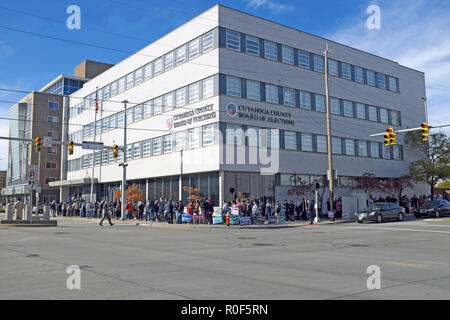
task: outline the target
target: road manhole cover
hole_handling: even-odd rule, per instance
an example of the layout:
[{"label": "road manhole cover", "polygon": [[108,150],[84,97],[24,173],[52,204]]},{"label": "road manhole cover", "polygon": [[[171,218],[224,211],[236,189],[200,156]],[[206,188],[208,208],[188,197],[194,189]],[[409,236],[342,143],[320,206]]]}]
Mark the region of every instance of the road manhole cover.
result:
[{"label": "road manhole cover", "polygon": [[40,255],[38,254],[31,254],[26,256],[28,258],[40,257]]},{"label": "road manhole cover", "polygon": [[262,243],[255,243],[252,245],[257,246],[284,246],[284,244],[280,245],[276,244]]},{"label": "road manhole cover", "polygon": [[372,247],[369,245],[364,245],[356,244],[352,244],[348,246],[353,247]]},{"label": "road manhole cover", "polygon": [[66,232],[56,232],[52,234],[57,235],[67,235],[71,233]]}]

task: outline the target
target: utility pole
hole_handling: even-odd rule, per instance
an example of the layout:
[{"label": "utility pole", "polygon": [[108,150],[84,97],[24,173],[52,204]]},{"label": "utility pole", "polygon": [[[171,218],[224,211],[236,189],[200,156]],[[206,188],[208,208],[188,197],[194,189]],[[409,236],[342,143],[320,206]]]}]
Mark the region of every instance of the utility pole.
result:
[{"label": "utility pole", "polygon": [[121,102],[124,103],[124,130],[123,151],[122,149],[123,155],[123,160],[121,165],[123,170],[122,185],[122,191],[121,198],[122,204],[121,219],[124,220],[126,219],[126,172],[127,162],[126,164],[127,158],[127,104],[128,102],[129,101],[125,100]]},{"label": "utility pole", "polygon": [[[90,202],[93,202],[94,183],[95,163],[95,150],[93,150],[92,153],[92,164],[91,183],[90,198]],[[97,121],[98,101],[97,93],[98,91],[98,86],[96,89],[95,107],[94,126],[94,144],[96,141]]]},{"label": "utility pole", "polygon": [[[328,176],[329,182],[329,194],[330,210],[334,213],[333,207],[333,203],[334,195],[333,197],[334,181],[333,167],[332,156],[331,134],[330,107],[329,91],[328,76],[328,52],[329,54],[328,41],[326,44],[326,48],[324,52],[325,62],[324,61],[325,67],[325,77],[326,99],[326,107],[327,127],[328,161],[328,168],[329,172]],[[334,221],[334,214],[333,219]]]}]

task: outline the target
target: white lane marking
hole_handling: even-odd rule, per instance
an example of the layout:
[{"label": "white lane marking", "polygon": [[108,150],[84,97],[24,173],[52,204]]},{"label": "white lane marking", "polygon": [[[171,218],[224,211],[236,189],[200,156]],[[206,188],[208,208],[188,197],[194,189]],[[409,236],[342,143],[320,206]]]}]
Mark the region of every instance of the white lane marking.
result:
[{"label": "white lane marking", "polygon": [[343,230],[344,229],[364,230],[387,230],[400,231],[419,232],[438,233],[446,234],[450,234],[450,231],[439,231],[433,230],[419,229],[415,229],[395,228],[390,228],[384,227],[386,228],[378,227],[371,228],[367,227],[343,227],[339,228],[333,227],[323,227],[319,226],[320,228],[325,229]]}]

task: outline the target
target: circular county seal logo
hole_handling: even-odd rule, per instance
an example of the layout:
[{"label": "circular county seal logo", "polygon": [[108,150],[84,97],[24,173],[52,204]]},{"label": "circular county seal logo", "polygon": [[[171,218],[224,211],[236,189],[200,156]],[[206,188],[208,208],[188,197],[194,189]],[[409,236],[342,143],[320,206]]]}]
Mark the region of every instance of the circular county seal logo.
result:
[{"label": "circular county seal logo", "polygon": [[236,116],[237,112],[237,108],[235,104],[231,103],[229,103],[226,108],[226,110],[229,116],[234,117]]},{"label": "circular county seal logo", "polygon": [[166,123],[166,127],[167,129],[171,129],[173,125],[173,121],[171,117],[169,117],[168,119],[167,117]]}]

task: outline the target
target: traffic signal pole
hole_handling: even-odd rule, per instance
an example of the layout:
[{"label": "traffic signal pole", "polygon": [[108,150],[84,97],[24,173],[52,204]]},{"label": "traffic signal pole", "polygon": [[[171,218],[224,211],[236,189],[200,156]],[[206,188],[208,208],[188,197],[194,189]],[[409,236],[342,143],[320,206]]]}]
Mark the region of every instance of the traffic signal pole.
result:
[{"label": "traffic signal pole", "polygon": [[121,219],[124,220],[126,219],[126,172],[127,162],[126,164],[127,156],[127,104],[128,102],[129,101],[125,100],[121,102],[124,103],[124,128],[123,149],[122,148],[123,155],[122,164],[119,165],[122,166],[123,172],[122,180],[122,184],[121,203],[122,201]]}]

